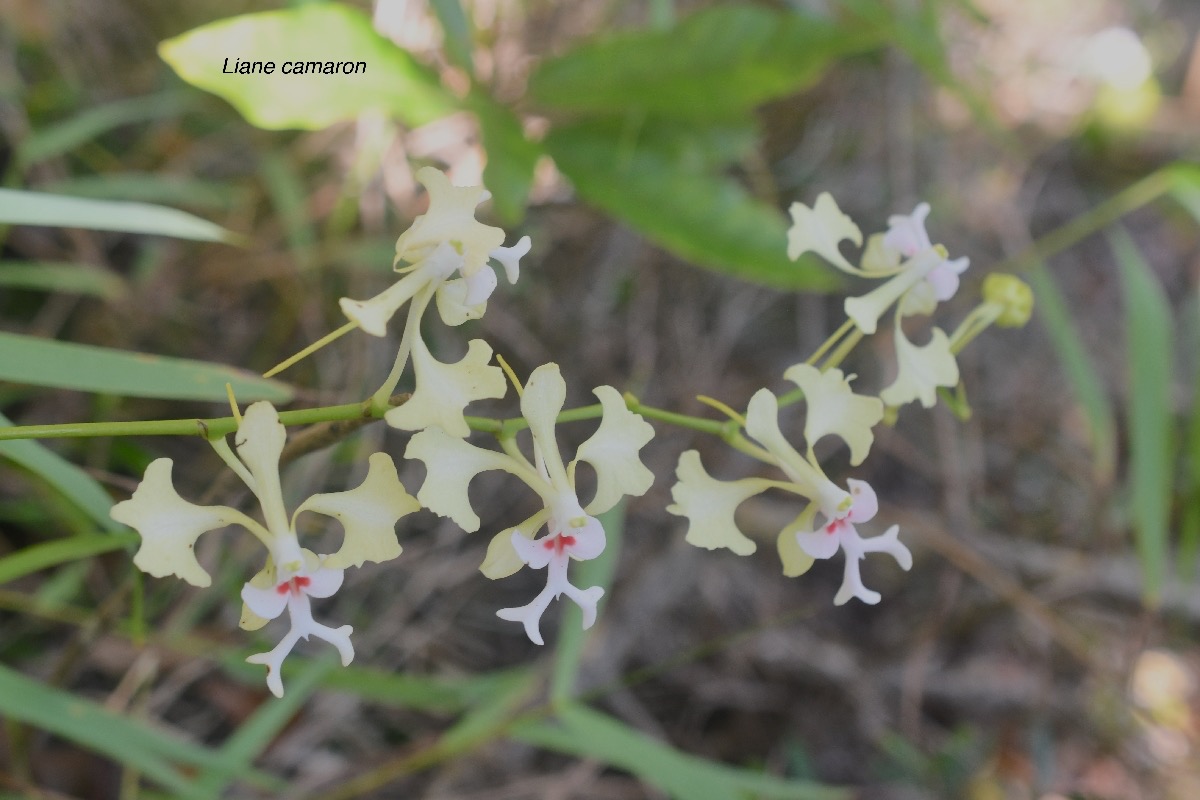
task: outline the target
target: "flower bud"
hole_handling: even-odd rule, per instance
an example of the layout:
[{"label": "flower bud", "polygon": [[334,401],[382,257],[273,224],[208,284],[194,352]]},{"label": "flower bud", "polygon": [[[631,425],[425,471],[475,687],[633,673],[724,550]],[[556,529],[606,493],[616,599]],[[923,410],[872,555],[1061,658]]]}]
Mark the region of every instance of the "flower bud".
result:
[{"label": "flower bud", "polygon": [[1023,327],[1028,321],[1032,312],[1034,301],[1031,289],[1024,281],[1013,275],[1002,273],[994,273],[987,276],[983,284],[982,290],[985,302],[1000,307],[1000,312],[994,323],[1000,327]]}]

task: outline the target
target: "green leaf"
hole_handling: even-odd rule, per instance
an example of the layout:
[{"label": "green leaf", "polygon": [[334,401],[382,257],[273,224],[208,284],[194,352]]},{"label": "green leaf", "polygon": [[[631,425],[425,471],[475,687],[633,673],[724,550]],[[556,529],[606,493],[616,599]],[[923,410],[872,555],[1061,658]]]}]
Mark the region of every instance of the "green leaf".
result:
[{"label": "green leaf", "polygon": [[127,292],[127,286],[124,280],[103,268],[61,263],[13,261],[0,261],[0,287],[53,292],[60,292],[94,296],[109,300],[119,298]]},{"label": "green leaf", "polygon": [[17,165],[22,170],[37,162],[63,154],[117,127],[160,118],[178,115],[194,103],[194,99],[182,91],[172,90],[166,92],[120,100],[85,110],[65,120],[50,125],[34,132],[22,141],[17,149]]},{"label": "green leaf", "polygon": [[[265,129],[320,129],[374,109],[394,116],[415,127],[443,116],[454,109],[454,101],[444,92],[435,76],[407,53],[374,30],[370,18],[357,9],[337,3],[320,3],[284,10],[240,15],[205,25],[159,44],[159,53],[185,81],[228,100],[250,123]],[[295,63],[346,64],[352,69],[361,62],[366,69],[355,74],[294,74]],[[271,74],[232,74],[224,70],[235,70],[239,61],[274,66]]]},{"label": "green leaf", "polygon": [[849,792],[805,781],[791,781],[752,770],[734,768],[683,753],[608,716],[579,705],[569,705],[560,710],[558,722],[527,722],[515,726],[512,732],[515,738],[543,748],[584,758],[596,759],[634,774],[647,783],[659,788],[678,800],[732,800],[738,798],[784,798],[792,800],[850,800]]},{"label": "green leaf", "polygon": [[747,5],[724,5],[693,14],[672,29],[621,33],[581,47],[543,63],[531,77],[529,91],[534,102],[546,110],[589,114],[637,111],[688,119],[724,119],[752,109],[768,100],[794,93],[813,83],[830,63],[841,57],[873,48],[881,43],[880,35],[863,25],[849,31],[817,17]]},{"label": "green leaf", "polygon": [[[114,501],[101,485],[87,472],[38,442],[27,440],[0,441],[0,457],[6,458],[38,477],[80,509],[103,530],[118,531],[125,529],[111,518],[109,514]],[[13,422],[0,413],[0,427],[11,427]]]},{"label": "green leaf", "polygon": [[1171,399],[1173,362],[1171,310],[1161,286],[1128,234],[1117,227],[1109,236],[1119,265],[1126,302],[1126,354],[1129,374],[1130,508],[1137,552],[1143,568],[1145,602],[1150,609],[1158,606],[1167,568],[1168,527],[1173,486],[1173,421]]},{"label": "green leaf", "polygon": [[473,73],[472,38],[471,25],[460,0],[431,0],[430,4],[442,27],[445,51],[447,56],[452,63],[463,68],[469,73]]},{"label": "green leaf", "polygon": [[[582,629],[582,612],[576,604],[566,604],[561,616],[551,683],[551,696],[554,703],[566,702],[575,693],[575,683],[582,657],[585,640],[589,632]],[[601,586],[609,594],[615,573],[624,532],[626,501],[622,501],[598,517],[606,535],[606,547],[599,557],[577,564],[574,577],[580,587]]]},{"label": "green leaf", "polygon": [[175,209],[143,203],[94,200],[21,190],[0,189],[0,224],[9,224],[80,228],[160,235],[202,241],[235,241],[241,237],[205,220]]},{"label": "green leaf", "polygon": [[231,210],[245,197],[246,191],[227,183],[193,178],[185,175],[135,172],[123,172],[72,177],[43,186],[45,190],[59,194],[95,199],[133,201],[225,211]]},{"label": "green leaf", "polygon": [[523,217],[536,163],[542,152],[540,147],[525,137],[520,121],[511,111],[480,92],[473,92],[467,103],[479,120],[480,130],[487,158],[483,176],[485,185],[492,194],[493,207],[499,219],[507,225],[514,225]]},{"label": "green leaf", "polygon": [[1178,163],[1169,167],[1171,180],[1171,191],[1176,200],[1200,223],[1200,165],[1185,163]]},{"label": "green leaf", "polygon": [[231,383],[239,401],[269,400],[275,403],[286,403],[294,396],[291,388],[278,381],[265,379],[234,367],[187,359],[170,358],[75,343],[62,342],[9,333],[0,333],[0,380],[44,386],[133,397],[223,402],[227,400],[225,383]]},{"label": "green leaf", "polygon": [[135,534],[103,534],[69,537],[26,547],[0,559],[0,585],[47,568],[65,563],[84,559],[121,549],[138,543],[139,537]]},{"label": "green leaf", "polygon": [[1106,486],[1111,484],[1115,472],[1117,447],[1115,413],[1102,381],[1086,351],[1059,289],[1044,267],[1039,265],[1028,273],[1028,278],[1037,298],[1035,312],[1044,325],[1060,361],[1065,369],[1072,388],[1084,411],[1088,424],[1093,457],[1093,468],[1097,482]]},{"label": "green leaf", "polygon": [[830,289],[839,283],[832,270],[824,269],[810,261],[790,262],[786,255],[786,220],[779,210],[751,198],[736,182],[713,171],[696,169],[713,156],[699,139],[677,139],[670,144],[653,132],[644,136],[645,142],[624,141],[602,126],[582,124],[554,130],[546,139],[546,147],[584,200],[618,217],[666,249],[691,262],[742,279],[786,289]]},{"label": "green leaf", "polygon": [[142,773],[180,797],[201,799],[211,797],[193,783],[177,765],[227,770],[219,754],[193,744],[155,726],[110,712],[98,704],[76,697],[64,691],[46,686],[0,664],[0,714],[12,721],[22,722],[55,734],[86,748],[106,755]]}]

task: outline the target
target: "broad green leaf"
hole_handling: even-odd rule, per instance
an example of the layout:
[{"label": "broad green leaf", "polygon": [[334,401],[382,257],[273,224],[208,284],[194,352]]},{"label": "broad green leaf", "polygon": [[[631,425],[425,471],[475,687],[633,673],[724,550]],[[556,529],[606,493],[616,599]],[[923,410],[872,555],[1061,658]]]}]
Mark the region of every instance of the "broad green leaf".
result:
[{"label": "broad green leaf", "polygon": [[546,110],[591,114],[636,111],[688,119],[725,119],[749,110],[768,100],[799,91],[814,82],[831,62],[847,55],[865,51],[881,44],[881,37],[863,24],[847,30],[821,18],[749,5],[723,5],[693,14],[672,29],[625,32],[585,45],[542,64],[530,78],[530,96],[536,104]]},{"label": "broad green leaf", "polygon": [[0,189],[0,224],[9,224],[80,228],[160,235],[202,241],[235,241],[241,237],[215,224],[175,209],[144,203],[95,200],[22,190]]},{"label": "broad green leaf", "polygon": [[1110,485],[1115,473],[1116,459],[1116,433],[1115,412],[1101,380],[1085,349],[1062,295],[1054,281],[1042,265],[1028,272],[1028,278],[1037,298],[1034,310],[1045,326],[1055,350],[1087,418],[1093,454],[1093,464],[1096,480],[1102,485]]},{"label": "broad green leaf", "polygon": [[23,548],[0,559],[0,585],[50,567],[125,548],[138,543],[139,537],[135,534],[99,534],[64,538]]},{"label": "broad green leaf", "polygon": [[246,371],[223,365],[187,359],[170,358],[81,344],[55,341],[9,333],[0,333],[0,380],[43,386],[134,397],[223,402],[227,400],[225,384],[230,382],[239,401],[269,400],[275,403],[287,403],[294,396],[291,388],[279,381],[264,379]]},{"label": "broad green leaf", "polygon": [[206,798],[211,797],[187,777],[181,767],[202,767],[225,771],[226,767],[220,755],[201,746],[192,744],[158,727],[113,713],[97,704],[60,690],[46,686],[0,664],[0,715],[11,721],[22,722],[57,735],[88,749],[104,754],[129,767],[135,769],[181,798]]},{"label": "broad green leaf", "polygon": [[[435,76],[405,51],[375,31],[367,14],[340,3],[320,3],[284,10],[239,15],[205,25],[159,44],[159,53],[185,81],[228,100],[250,123],[265,129],[320,129],[370,110],[386,112],[413,126],[424,124],[451,112],[455,102],[443,91]],[[319,69],[360,69],[356,74],[295,74],[296,65],[317,64]],[[235,74],[239,62],[274,66],[270,74]]]},{"label": "broad green leaf", "polygon": [[1128,234],[1118,228],[1109,236],[1120,268],[1125,297],[1126,353],[1129,380],[1130,490],[1130,513],[1137,551],[1143,569],[1145,602],[1149,608],[1158,607],[1167,567],[1168,527],[1173,486],[1173,421],[1171,399],[1173,362],[1171,310],[1161,286]]},{"label": "broad green leaf", "polygon": [[612,137],[607,129],[583,124],[554,130],[544,143],[563,173],[568,176],[583,199],[621,219],[664,248],[689,261],[741,279],[787,289],[828,289],[838,284],[833,272],[806,260],[794,264],[786,256],[786,222],[782,212],[750,197],[735,181],[713,171],[697,171],[694,163],[704,157],[701,150],[689,155],[686,147],[667,148],[648,136],[645,145]]},{"label": "broad green leaf", "polygon": [[[87,472],[38,442],[30,440],[0,441],[0,458],[6,458],[37,476],[80,509],[103,530],[112,531],[124,530],[122,526],[108,516],[114,501],[100,484]],[[12,427],[12,421],[0,413],[0,427]],[[0,354],[4,349],[0,343]]]},{"label": "broad green leaf", "polygon": [[450,61],[470,73],[474,72],[472,49],[472,34],[470,21],[463,7],[461,0],[430,0],[430,4],[442,27],[444,47]]},{"label": "broad green leaf", "polygon": [[150,95],[120,100],[85,110],[67,119],[47,126],[35,131],[22,141],[17,149],[17,165],[23,169],[34,163],[63,154],[117,127],[150,120],[178,115],[194,103],[194,99],[178,89]]},{"label": "broad green leaf", "polygon": [[483,143],[487,158],[483,176],[485,185],[492,194],[493,207],[500,220],[508,225],[516,224],[523,217],[536,163],[542,152],[540,147],[526,138],[519,119],[509,110],[477,90],[468,99],[468,105],[478,118]]},{"label": "broad green leaf", "polygon": [[[561,615],[551,683],[551,697],[557,703],[566,701],[575,693],[575,683],[582,657],[585,640],[590,631],[582,630],[582,612],[576,604],[565,604]],[[611,509],[597,517],[606,534],[606,546],[604,552],[597,558],[575,564],[572,579],[580,587],[602,586],[609,595],[616,569],[624,533],[626,503],[624,499]]]},{"label": "broad green leaf", "polygon": [[45,190],[53,193],[93,199],[131,201],[227,211],[238,205],[246,195],[246,190],[228,183],[199,179],[183,175],[136,172],[121,172],[71,177],[42,186]]},{"label": "broad green leaf", "polygon": [[115,299],[122,296],[127,290],[126,282],[117,275],[102,268],[62,263],[11,261],[0,261],[0,287],[52,292],[61,292],[94,296],[106,299]]},{"label": "broad green leaf", "polygon": [[806,781],[791,781],[752,770],[735,768],[683,753],[606,715],[578,705],[561,707],[558,722],[529,722],[520,724],[511,731],[516,738],[537,746],[583,758],[596,759],[634,774],[647,783],[664,791],[677,800],[730,800],[738,798],[777,798],[795,800],[849,800],[851,795],[845,791]]}]

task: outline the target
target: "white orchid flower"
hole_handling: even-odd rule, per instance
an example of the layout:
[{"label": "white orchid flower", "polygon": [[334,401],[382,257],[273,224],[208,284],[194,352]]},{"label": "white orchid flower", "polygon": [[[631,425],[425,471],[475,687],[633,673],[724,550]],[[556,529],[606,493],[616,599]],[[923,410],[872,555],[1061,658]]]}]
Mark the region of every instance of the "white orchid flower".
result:
[{"label": "white orchid flower", "polygon": [[[268,550],[266,566],[242,587],[243,605],[241,628],[256,630],[288,609],[292,627],[276,648],[246,660],[268,666],[267,686],[277,696],[283,695],[280,665],[297,641],[314,635],[335,645],[345,666],[354,658],[350,625],[332,629],[313,620],[309,598],[328,598],[341,586],[345,569],[369,561],[380,562],[393,559],[402,552],[393,527],[399,519],[420,506],[404,489],[391,458],[378,452],[370,457],[368,473],[361,485],[350,491],[312,495],[289,518],[283,500],[278,462],[287,437],[274,406],[264,401],[248,406],[235,435],[236,457],[222,441],[214,447],[258,498],[264,523],[228,506],[199,506],[182,499],[171,484],[172,460],[164,457],[153,462],[131,498],[113,506],[111,517],[136,529],[143,541],[134,559],[135,566],[156,577],[175,575],[196,586],[210,586],[211,577],[195,558],[194,543],[203,533],[233,524],[241,525],[260,540]],[[296,517],[306,510],[332,517],[342,523],[345,533],[342,547],[331,555],[318,555],[300,547],[296,531]]]},{"label": "white orchid flower", "polygon": [[[521,409],[532,435],[535,458],[533,464],[514,448],[504,453],[479,448],[437,427],[430,427],[411,437],[405,456],[425,462],[428,474],[417,496],[422,505],[442,516],[448,517],[469,533],[479,529],[481,522],[468,498],[468,484],[480,472],[503,469],[522,480],[540,496],[544,509],[513,528],[505,529],[493,538],[481,571],[492,580],[512,575],[525,565],[535,569],[547,568],[547,586],[527,606],[498,610],[500,618],[521,623],[530,640],[541,646],[540,619],[551,601],[565,594],[582,608],[584,630],[593,626],[603,589],[597,585],[583,590],[568,581],[570,560],[591,560],[602,553],[606,544],[605,532],[595,516],[613,507],[624,495],[639,496],[648,491],[654,476],[640,461],[639,450],[653,437],[653,429],[641,416],[629,411],[620,393],[608,385],[593,390],[604,408],[600,427],[578,450],[570,466],[564,465],[555,436],[555,422],[565,403],[566,387],[557,364],[549,363],[534,370],[522,392]],[[585,508],[579,502],[574,483],[575,468],[581,460],[591,464],[597,476],[596,496]],[[535,539],[544,523],[548,534]]]},{"label": "white orchid flower", "polygon": [[429,193],[429,210],[416,218],[411,226],[397,240],[394,268],[405,277],[372,299],[361,301],[343,298],[338,302],[346,316],[366,333],[381,337],[386,335],[386,324],[406,302],[422,312],[432,297],[436,299],[439,313],[446,324],[455,326],[484,315],[487,301],[498,284],[498,277],[488,260],[494,260],[502,266],[509,283],[515,284],[519,277],[521,257],[530,252],[531,240],[527,235],[510,247],[503,247],[504,231],[478,222],[474,217],[475,207],[490,196],[482,187],[455,187],[441,171],[425,166],[415,174]]},{"label": "white orchid flower", "polygon": [[[858,465],[865,459],[873,442],[872,428],[883,419],[883,403],[877,398],[854,394],[848,377],[835,368],[823,373],[806,363],[788,369],[784,375],[803,391],[807,405],[805,426],[806,452],[802,455],[784,438],[778,423],[778,399],[769,389],[758,390],[749,403],[744,426],[747,435],[762,447],[762,460],[779,468],[787,478],[786,482],[757,477],[725,482],[708,476],[696,451],[683,452],[677,468],[678,481],[671,491],[675,503],[666,510],[688,520],[687,542],[708,549],[727,548],[742,556],[756,551],[757,544],[739,529],[735,520],[736,508],[745,500],[774,487],[810,499],[809,507],[776,538],[785,574],[794,577],[806,572],[815,558],[829,558],[840,543],[847,555],[847,578],[834,603],[841,604],[851,595],[874,604],[880,597],[861,588],[857,560],[870,550],[907,551],[895,538],[896,527],[877,540],[859,538],[851,523],[872,519],[877,509],[876,497],[865,482],[850,479],[848,492],[835,485],[822,470],[812,449],[817,441],[832,433],[850,447],[852,464]],[[806,526],[818,513],[835,525],[833,532],[840,533],[831,551],[825,541],[814,547]],[[904,569],[911,565],[911,559],[896,555]]]}]

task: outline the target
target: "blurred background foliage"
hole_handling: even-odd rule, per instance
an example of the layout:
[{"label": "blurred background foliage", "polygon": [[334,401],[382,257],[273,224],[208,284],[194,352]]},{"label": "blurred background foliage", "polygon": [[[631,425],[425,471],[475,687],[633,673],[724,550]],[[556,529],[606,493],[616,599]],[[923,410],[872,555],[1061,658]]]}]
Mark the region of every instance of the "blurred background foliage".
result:
[{"label": "blurred background foliage", "polygon": [[[460,0],[349,2],[0,0],[0,425],[222,416],[226,380],[244,403],[258,397],[302,407],[356,401],[376,386],[395,344],[348,337],[271,382],[255,375],[341,323],[335,298],[369,296],[387,284],[394,239],[423,208],[412,172],[428,163],[491,189],[490,219],[535,242],[519,285],[494,297],[487,316],[464,330],[488,340],[523,373],[550,359],[564,364],[575,403],[608,382],[658,405],[701,414],[698,392],[741,406],[839,325],[841,281],[818,262],[785,260],[783,208],[827,189],[869,231],[928,199],[933,237],[973,262],[952,313],[965,313],[990,269],[1024,272],[1036,288],[1038,321],[1023,331],[989,332],[962,357],[971,417],[905,412],[858,475],[873,482],[918,557],[911,576],[874,567],[886,600],[879,608],[829,606],[839,564],[787,582],[767,546],[748,559],[690,549],[664,507],[677,452],[698,445],[719,478],[745,473],[743,459],[681,431],[661,430],[649,459],[659,479],[651,494],[606,520],[612,543],[593,580],[611,588],[598,626],[585,637],[571,608],[549,653],[537,652],[492,614],[529,589],[479,578],[482,542],[427,514],[401,528],[404,557],[352,577],[330,613],[355,624],[358,661],[336,669],[319,647],[293,665],[285,701],[268,698],[237,622],[236,590],[252,571],[232,537],[201,556],[224,567],[209,591],[141,577],[128,559],[136,538],[106,515],[155,456],[171,455],[191,500],[238,500],[207,446],[183,437],[0,441],[0,792],[23,797],[848,797],[1196,797],[1200,606],[1194,575],[1200,539],[1200,415],[1196,415],[1200,196],[1200,7],[1189,0],[801,0],[786,2]],[[365,452],[403,452],[404,436],[373,426],[288,465],[292,494],[353,485]],[[366,60],[365,77],[243,76],[222,73],[224,59]],[[480,481],[477,506],[495,509],[484,529],[510,524],[526,508],[497,482]],[[884,386],[891,344],[883,333],[851,362],[862,387]],[[747,503],[745,528],[768,542],[790,516],[769,498]],[[462,352],[462,331],[432,330],[437,349]]]}]

